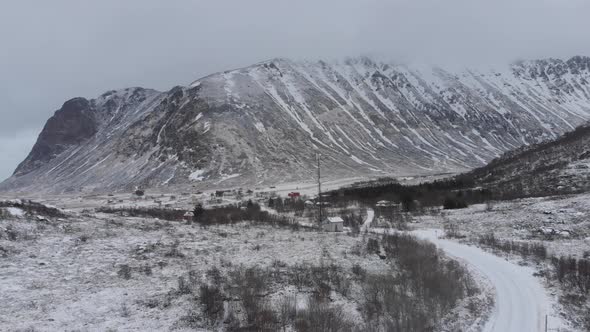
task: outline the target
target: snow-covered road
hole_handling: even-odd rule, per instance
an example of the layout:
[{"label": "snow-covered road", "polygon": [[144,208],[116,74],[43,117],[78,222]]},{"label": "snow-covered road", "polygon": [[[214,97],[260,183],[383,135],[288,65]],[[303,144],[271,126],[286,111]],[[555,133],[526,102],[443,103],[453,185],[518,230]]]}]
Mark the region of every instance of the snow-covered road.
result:
[{"label": "snow-covered road", "polygon": [[365,232],[368,228],[372,222],[374,218],[374,210],[369,208],[367,210],[367,215],[364,222],[361,227],[361,232]]},{"label": "snow-covered road", "polygon": [[462,260],[477,270],[491,282],[495,289],[495,307],[483,331],[488,332],[534,332],[545,331],[545,314],[550,316],[549,327],[554,329],[563,326],[562,322],[552,314],[551,303],[544,289],[537,278],[533,276],[534,271],[530,268],[514,264],[502,258],[486,252],[476,247],[465,245],[449,240],[438,238],[435,230],[419,230],[412,233],[420,238],[429,240],[445,251],[450,256]]}]

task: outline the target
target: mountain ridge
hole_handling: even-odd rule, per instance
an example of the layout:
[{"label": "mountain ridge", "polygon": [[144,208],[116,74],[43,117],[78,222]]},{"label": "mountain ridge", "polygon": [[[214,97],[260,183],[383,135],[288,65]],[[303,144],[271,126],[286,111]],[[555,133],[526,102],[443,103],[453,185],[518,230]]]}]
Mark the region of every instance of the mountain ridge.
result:
[{"label": "mountain ridge", "polygon": [[[88,111],[78,110],[74,114],[92,114],[94,121],[76,122],[76,116],[66,119],[50,118],[30,154],[19,166],[12,177],[0,184],[0,190],[63,192],[110,190],[127,190],[133,187],[255,185],[266,183],[311,180],[315,175],[315,153],[322,153],[326,177],[395,175],[447,171],[463,171],[479,166],[509,150],[557,137],[590,119],[590,58],[577,56],[564,61],[556,59],[523,61],[503,68],[451,71],[438,67],[413,66],[377,62],[367,57],[353,58],[341,62],[297,61],[282,58],[269,60],[247,67],[208,75],[186,86],[178,86],[166,92],[137,88],[106,92],[98,98],[88,100]],[[95,133],[60,133],[48,123],[70,120],[81,128],[96,127]]]}]

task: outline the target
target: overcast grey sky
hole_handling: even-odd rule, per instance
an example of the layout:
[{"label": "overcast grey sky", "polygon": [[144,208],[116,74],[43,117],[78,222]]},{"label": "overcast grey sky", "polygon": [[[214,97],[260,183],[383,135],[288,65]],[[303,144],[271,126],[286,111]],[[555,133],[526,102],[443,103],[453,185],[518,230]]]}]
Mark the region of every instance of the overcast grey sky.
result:
[{"label": "overcast grey sky", "polygon": [[107,90],[135,86],[140,86],[166,90],[175,85],[183,85],[212,72],[243,66],[277,56],[296,58],[337,58],[369,54],[400,61],[467,64],[508,62],[518,58],[567,57],[574,55],[590,55],[590,0],[359,0],[211,0],[207,1],[191,0],[158,1],[152,0],[36,0],[0,0],[0,179],[8,177],[29,151],[46,120],[65,100],[77,96],[92,98]]}]

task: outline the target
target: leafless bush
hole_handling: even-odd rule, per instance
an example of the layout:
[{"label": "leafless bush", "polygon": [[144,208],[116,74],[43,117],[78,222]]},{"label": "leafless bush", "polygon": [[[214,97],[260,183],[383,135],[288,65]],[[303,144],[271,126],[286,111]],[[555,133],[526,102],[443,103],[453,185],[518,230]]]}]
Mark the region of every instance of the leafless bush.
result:
[{"label": "leafless bush", "polygon": [[182,295],[190,294],[192,293],[192,289],[189,284],[183,276],[179,276],[181,277],[178,277],[178,293]]},{"label": "leafless bush", "polygon": [[318,331],[327,332],[354,331],[354,325],[348,319],[340,307],[331,307],[327,304],[312,300],[310,300],[306,309],[298,312],[295,323],[295,329],[300,332],[314,332]]},{"label": "leafless bush", "polygon": [[281,329],[285,332],[288,325],[292,324],[295,320],[297,313],[296,304],[296,300],[295,296],[286,296],[281,299],[278,308],[279,308],[278,319]]},{"label": "leafless bush", "polygon": [[222,283],[223,279],[221,272],[217,267],[213,266],[213,267],[209,269],[206,273],[207,277],[212,281],[213,285],[220,287]]},{"label": "leafless bush", "polygon": [[179,258],[183,258],[186,256],[180,251],[179,247],[178,249],[180,243],[178,239],[173,242],[168,251],[164,254],[166,258],[167,257]]},{"label": "leafless bush", "polygon": [[19,232],[11,225],[7,225],[3,232],[3,233],[4,234],[0,233],[0,238],[2,238],[4,237],[11,241],[16,241],[19,237]]},{"label": "leafless bush", "polygon": [[130,313],[129,309],[126,304],[123,304],[121,307],[121,317],[126,318],[128,318],[130,315]]},{"label": "leafless bush", "polygon": [[262,211],[258,203],[248,202],[246,206],[235,205],[231,205],[219,207],[215,207],[203,210],[197,222],[203,226],[226,224],[234,224],[240,222],[247,221],[264,224],[269,224],[275,226],[292,226],[297,224],[293,220],[284,216],[272,214],[266,211]]},{"label": "leafless bush", "polygon": [[332,290],[332,288],[329,282],[324,280],[316,280],[315,283],[314,295],[314,299],[319,302],[326,302],[330,299],[330,295]]},{"label": "leafless bush", "polygon": [[369,275],[362,285],[364,301],[362,309],[367,321],[378,320],[383,313],[384,309],[384,304],[386,297],[386,291],[395,292],[395,285],[394,287],[395,280],[393,276],[383,275]]},{"label": "leafless bush", "polygon": [[379,240],[374,238],[369,238],[367,242],[367,252],[371,254],[378,254],[380,250],[379,244]]},{"label": "leafless bush", "polygon": [[460,300],[468,296],[474,295],[479,291],[465,268],[455,261],[446,259],[437,249],[434,245],[428,242],[420,241],[409,235],[401,234],[393,234],[383,236],[382,243],[388,257],[394,261],[399,270],[399,274],[395,276],[389,275],[368,277],[363,289],[366,297],[366,314],[368,318],[378,317],[383,319],[386,330],[420,331],[430,331],[438,324],[443,316],[455,307]]},{"label": "leafless bush", "polygon": [[155,218],[172,221],[178,221],[183,220],[183,217],[186,211],[184,210],[169,209],[165,208],[149,207],[142,208],[138,207],[125,207],[121,208],[105,207],[98,207],[97,212],[113,214],[125,215],[133,217],[138,217]]},{"label": "leafless bush", "polygon": [[444,228],[445,236],[448,238],[454,238],[456,239],[465,238],[465,235],[461,234],[458,224],[447,220],[444,224]]},{"label": "leafless bush", "polygon": [[353,211],[349,211],[345,210],[344,212],[341,212],[340,216],[341,216],[344,222],[344,226],[352,228],[351,229],[352,234],[359,234],[360,232],[360,228],[364,221],[362,215]]},{"label": "leafless bush", "polygon": [[259,331],[273,330],[277,320],[265,299],[266,293],[270,283],[271,277],[271,272],[256,267],[246,268],[241,267],[229,272],[232,283],[233,290],[240,299],[246,315],[246,319],[247,327],[254,330]]},{"label": "leafless bush", "polygon": [[122,278],[127,280],[131,279],[131,274],[132,270],[130,266],[127,264],[124,264],[120,265],[118,272],[117,271],[118,276]]},{"label": "leafless bush", "polygon": [[78,239],[78,242],[82,243],[86,243],[90,238],[90,236],[86,234],[81,235]]},{"label": "leafless bush", "polygon": [[222,291],[216,286],[203,285],[200,287],[199,300],[202,306],[202,310],[207,319],[209,324],[212,325],[216,323],[219,319],[223,317],[224,313],[224,299]]},{"label": "leafless bush", "polygon": [[4,257],[2,258],[8,257],[9,251],[7,248],[0,246],[0,257]]},{"label": "leafless bush", "polygon": [[287,263],[284,262],[278,259],[274,259],[272,263],[272,266],[276,268],[284,268],[288,266]]},{"label": "leafless bush", "polygon": [[151,266],[148,264],[144,264],[140,266],[139,271],[147,276],[151,276],[153,273]]},{"label": "leafless bush", "polygon": [[357,243],[351,247],[350,252],[352,255],[361,256],[362,252],[362,248],[361,243]]},{"label": "leafless bush", "polygon": [[340,266],[333,264],[328,267],[329,276],[329,280],[335,291],[346,297],[349,293],[351,286],[351,282],[344,272]]},{"label": "leafless bush", "polygon": [[367,274],[367,271],[358,264],[354,264],[352,268],[352,273],[359,279],[363,281]]},{"label": "leafless bush", "polygon": [[202,328],[201,315],[197,310],[192,309],[188,311],[186,315],[185,315],[180,318],[180,322],[187,327],[196,329],[198,328]]},{"label": "leafless bush", "polygon": [[288,277],[291,284],[296,286],[299,291],[304,287],[310,286],[311,284],[310,272],[311,268],[305,265],[295,265],[290,268],[288,273]]},{"label": "leafless bush", "polygon": [[491,233],[480,237],[478,242],[482,245],[507,253],[519,255],[524,258],[530,257],[539,260],[545,260],[548,256],[546,247],[542,243],[530,242],[521,242],[509,240],[500,240],[496,238],[493,233]]},{"label": "leafless bush", "polygon": [[566,288],[575,288],[582,294],[586,296],[590,295],[590,260],[582,259],[578,259],[571,257],[563,257],[557,258],[553,257],[552,262],[559,282]]}]

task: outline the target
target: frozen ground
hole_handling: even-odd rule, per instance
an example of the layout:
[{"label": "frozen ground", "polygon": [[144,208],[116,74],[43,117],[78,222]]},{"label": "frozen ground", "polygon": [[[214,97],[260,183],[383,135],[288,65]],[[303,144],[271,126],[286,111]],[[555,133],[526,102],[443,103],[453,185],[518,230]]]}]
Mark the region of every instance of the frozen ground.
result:
[{"label": "frozen ground", "polygon": [[[243,224],[203,228],[194,224],[164,221],[155,219],[125,217],[89,212],[101,199],[82,200],[66,198],[63,203],[73,208],[68,217],[41,220],[23,211],[12,208],[0,220],[0,288],[2,292],[2,305],[0,309],[0,330],[13,331],[104,331],[127,330],[137,331],[172,330],[187,330],[187,316],[205,331],[203,316],[193,314],[199,311],[193,296],[182,292],[179,278],[196,278],[199,283],[206,282],[212,268],[217,266],[225,276],[234,268],[258,267],[281,274],[296,266],[335,266],[353,281],[353,266],[358,266],[369,274],[380,275],[396,273],[392,266],[378,256],[367,252],[367,235],[352,236],[345,233],[329,233]],[[347,319],[362,324],[361,306],[365,298],[360,284],[353,282],[348,296],[332,291],[330,298],[331,305],[341,307]],[[267,292],[272,304],[287,295],[296,296],[298,305],[303,305],[314,292],[293,287],[278,287],[273,284]],[[453,315],[458,315],[466,322],[447,319],[446,324],[478,326],[476,312],[459,308]],[[460,308],[468,308],[466,303],[461,303]]]},{"label": "frozen ground", "polygon": [[[57,197],[47,197],[44,202],[69,209],[72,217],[59,220],[40,221],[17,208],[7,208],[0,230],[13,235],[13,240],[0,235],[0,281],[4,302],[0,309],[0,330],[25,330],[31,328],[42,330],[158,330],[182,327],[181,320],[194,305],[189,297],[178,294],[178,278],[193,273],[204,279],[207,271],[214,266],[226,269],[237,266],[273,267],[280,263],[288,267],[298,264],[335,264],[348,271],[357,263],[369,272],[387,273],[389,267],[375,255],[363,253],[367,240],[362,237],[246,225],[203,228],[197,226],[154,219],[128,218],[89,212],[98,206],[165,206],[190,209],[196,200],[207,200],[211,193],[191,194],[147,194],[140,199],[131,194]],[[496,307],[486,331],[535,331],[546,312],[550,317],[550,326],[565,326],[553,310],[559,290],[550,285],[548,296],[541,278],[532,277],[534,267],[523,267],[471,246],[437,238],[429,229],[437,229],[441,235],[444,223],[454,223],[469,240],[493,232],[497,238],[527,241],[542,241],[554,255],[566,254],[581,257],[590,250],[590,194],[566,197],[528,199],[485,205],[475,205],[465,209],[413,217],[419,233],[470,267],[482,285],[492,285],[496,293]],[[359,298],[334,296],[334,303],[343,307],[351,319],[361,321],[358,305]],[[539,227],[550,227],[571,232],[569,237],[556,237],[550,241],[535,234]],[[292,293],[303,299],[306,295],[291,289],[274,289],[272,297]],[[369,228],[374,215],[373,210],[368,209],[362,228]],[[125,266],[129,268],[130,278],[120,277]],[[282,187],[273,189],[288,192],[294,188]]]},{"label": "frozen ground", "polygon": [[[542,242],[548,249],[550,254],[557,256],[571,256],[581,258],[590,251],[590,194],[582,194],[578,195],[522,199],[513,201],[473,205],[466,209],[452,210],[444,210],[441,215],[432,215],[416,216],[417,226],[421,228],[437,228],[442,229],[445,223],[451,223],[457,226],[458,231],[469,238],[476,239],[481,236],[493,233],[495,237],[500,239]],[[545,236],[538,233],[542,229],[552,229],[559,233],[552,236]]]},{"label": "frozen ground", "polygon": [[[32,329],[37,330],[78,330],[105,331],[110,329],[143,331],[148,330],[167,330],[178,325],[180,320],[192,306],[189,296],[177,295],[178,279],[192,271],[202,278],[209,269],[215,266],[221,269],[239,265],[266,268],[280,263],[288,266],[305,263],[313,265],[336,264],[349,272],[354,264],[358,264],[369,272],[386,273],[389,268],[377,255],[355,255],[350,253],[362,244],[363,239],[342,234],[309,232],[258,226],[213,227],[206,229],[184,224],[137,218],[118,218],[100,214],[95,216],[79,216],[65,221],[44,223],[22,219],[4,220],[1,227],[13,229],[17,239],[0,238],[0,246],[6,251],[0,261],[0,287],[3,299],[0,309],[0,330],[9,331]],[[335,296],[334,301],[347,309],[349,317],[359,319],[355,301]],[[129,266],[129,278],[121,277],[123,266]]]}]

